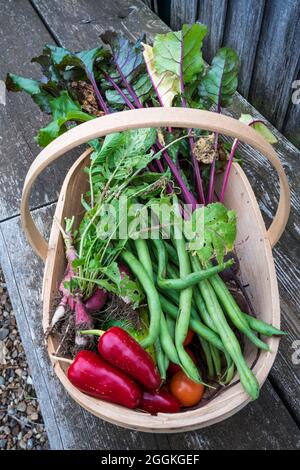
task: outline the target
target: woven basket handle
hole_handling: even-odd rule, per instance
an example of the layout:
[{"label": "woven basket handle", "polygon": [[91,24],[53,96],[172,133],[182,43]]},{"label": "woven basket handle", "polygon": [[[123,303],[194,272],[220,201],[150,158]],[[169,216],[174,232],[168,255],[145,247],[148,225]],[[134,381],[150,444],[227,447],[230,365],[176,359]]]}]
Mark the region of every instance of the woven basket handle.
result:
[{"label": "woven basket handle", "polygon": [[283,168],[273,148],[257,131],[233,118],[207,111],[179,108],[160,108],[156,107],[119,112],[94,119],[71,129],[49,144],[46,148],[41,151],[32,164],[27,174],[24,185],[21,206],[21,220],[23,228],[34,251],[45,261],[47,257],[48,244],[38,230],[32,218],[29,208],[29,196],[33,183],[42,171],[50,164],[66,152],[90,140],[112,133],[137,128],[164,127],[199,128],[204,130],[213,131],[236,138],[250,145],[261,152],[271,163],[278,173],[280,184],[280,199],[275,217],[268,231],[268,236],[271,246],[274,246],[279,239],[286,225],[290,209],[290,193],[288,185],[288,181]]}]

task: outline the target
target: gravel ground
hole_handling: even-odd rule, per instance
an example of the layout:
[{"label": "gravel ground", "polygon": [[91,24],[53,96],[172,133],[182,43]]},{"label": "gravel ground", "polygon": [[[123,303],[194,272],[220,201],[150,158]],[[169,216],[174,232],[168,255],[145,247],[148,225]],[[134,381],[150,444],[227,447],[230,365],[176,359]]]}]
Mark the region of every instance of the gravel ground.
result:
[{"label": "gravel ground", "polygon": [[2,272],[0,268],[0,449],[14,450],[18,449],[27,450],[40,450],[48,448],[48,441],[36,396],[25,355],[17,327],[14,313],[11,306]]}]

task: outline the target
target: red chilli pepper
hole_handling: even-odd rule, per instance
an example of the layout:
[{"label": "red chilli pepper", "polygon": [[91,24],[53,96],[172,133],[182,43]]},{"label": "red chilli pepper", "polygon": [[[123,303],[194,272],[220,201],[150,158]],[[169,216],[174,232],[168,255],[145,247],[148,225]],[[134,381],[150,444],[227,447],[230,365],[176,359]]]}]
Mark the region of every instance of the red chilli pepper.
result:
[{"label": "red chilli pepper", "polygon": [[172,395],[168,392],[162,389],[158,392],[152,392],[144,391],[140,403],[139,408],[150,413],[154,415],[158,413],[176,413],[180,411],[181,406],[179,401]]},{"label": "red chilli pepper", "polygon": [[92,334],[101,335],[98,344],[98,350],[101,356],[114,365],[128,374],[141,384],[148,390],[156,390],[160,387],[161,379],[156,366],[150,355],[142,348],[136,340],[120,327],[114,326],[109,329],[104,333],[100,330],[88,330],[81,332],[87,334]]},{"label": "red chilli pepper", "polygon": [[132,409],[136,408],[139,404],[141,397],[141,392],[139,387],[132,379],[128,377],[121,371],[112,366],[92,351],[82,350],[76,356],[74,361],[69,368],[67,374],[70,381],[74,386],[84,393],[89,395],[109,402],[116,403],[125,407]]}]

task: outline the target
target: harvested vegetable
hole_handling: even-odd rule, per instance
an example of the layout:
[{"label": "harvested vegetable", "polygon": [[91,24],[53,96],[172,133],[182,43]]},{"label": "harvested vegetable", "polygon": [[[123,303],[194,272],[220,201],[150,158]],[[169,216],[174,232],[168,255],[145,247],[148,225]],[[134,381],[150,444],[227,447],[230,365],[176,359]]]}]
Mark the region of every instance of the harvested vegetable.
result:
[{"label": "harvested vegetable", "polygon": [[[48,333],[53,335],[66,355],[73,355],[80,347],[85,349],[76,356],[68,371],[69,380],[84,393],[132,408],[138,408],[153,413],[177,413],[183,407],[195,406],[214,387],[220,393],[232,382],[236,372],[245,391],[253,400],[259,396],[259,384],[244,355],[244,339],[250,340],[254,347],[268,352],[268,342],[258,336],[283,336],[284,332],[256,318],[253,308],[246,312],[234,294],[230,282],[234,280],[237,294],[249,305],[247,288],[240,284],[234,246],[237,230],[237,215],[223,204],[233,161],[237,160],[238,139],[230,145],[221,135],[197,129],[168,129],[137,129],[114,133],[88,143],[92,149],[89,163],[85,169],[88,189],[82,196],[83,216],[80,220],[70,217],[60,229],[65,245],[66,270],[58,290],[58,296]],[[74,53],[62,47],[46,46],[42,55],[32,60],[41,65],[43,74],[39,81],[8,74],[6,82],[9,91],[26,91],[42,110],[51,115],[52,121],[39,131],[36,139],[41,146],[45,146],[72,126],[116,111],[157,106],[177,106],[208,109],[215,105],[218,113],[231,104],[237,85],[239,61],[236,52],[229,48],[219,49],[210,66],[205,66],[201,50],[208,27],[198,23],[184,26],[180,31],[156,35],[152,44],[146,44],[144,37],[133,43],[120,34],[110,31],[100,35],[104,45]],[[242,115],[240,121],[252,127],[271,143],[277,141],[264,124],[249,115]],[[222,178],[219,198],[215,193],[216,174]],[[100,335],[97,354],[92,335]],[[172,395],[163,388],[170,380]]]},{"label": "harvested vegetable", "polygon": [[[167,370],[167,374],[170,378],[171,377],[181,370],[181,369],[180,365],[170,362],[170,363]],[[191,350],[185,346],[185,349],[193,361],[195,365],[197,365],[197,361],[196,358]],[[193,331],[192,334],[194,334]],[[191,331],[193,330],[188,330]]]},{"label": "harvested vegetable", "polygon": [[128,377],[122,372],[104,360],[94,352],[90,351],[80,351],[71,365],[68,370],[68,377],[71,383],[84,393],[100,399],[121,405],[131,409],[135,408],[139,405],[141,397],[141,393],[139,388],[133,380]]},{"label": "harvested vegetable", "polygon": [[193,330],[189,329],[186,336],[184,341],[183,344],[185,347],[189,345],[192,342],[194,334]]},{"label": "harvested vegetable", "polygon": [[159,392],[153,392],[143,391],[140,403],[139,408],[150,413],[150,414],[155,415],[158,413],[179,413],[181,405],[177,398],[162,388]]},{"label": "harvested vegetable", "polygon": [[83,331],[80,333],[92,334],[100,336],[98,343],[98,350],[100,355],[110,363],[117,367],[126,373],[149,390],[156,390],[161,386],[161,380],[158,371],[150,355],[140,346],[138,342],[123,329],[115,326],[104,332],[100,330]]},{"label": "harvested vegetable", "polygon": [[170,389],[173,396],[176,397],[183,407],[195,406],[200,401],[203,396],[205,388],[203,384],[196,383],[189,378],[183,371],[178,371],[172,378],[170,386]]}]

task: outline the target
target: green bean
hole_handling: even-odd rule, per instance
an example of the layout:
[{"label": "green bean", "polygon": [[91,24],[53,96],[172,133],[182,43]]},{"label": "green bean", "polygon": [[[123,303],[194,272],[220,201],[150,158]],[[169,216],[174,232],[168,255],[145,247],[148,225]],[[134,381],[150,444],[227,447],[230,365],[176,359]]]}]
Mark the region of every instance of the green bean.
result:
[{"label": "green bean", "polygon": [[235,365],[233,361],[232,363],[227,369],[225,379],[223,383],[225,384],[223,385],[229,384],[232,380],[234,376],[235,370]]},{"label": "green bean", "polygon": [[[173,362],[179,365],[179,360],[177,352],[171,336],[168,330],[167,324],[163,312],[161,312],[160,323],[160,332],[159,336],[160,340],[160,344],[164,352],[165,356]],[[140,262],[147,271],[149,275],[153,280],[154,278],[151,257],[149,251],[147,243],[145,239],[138,239],[134,241]]]},{"label": "green bean", "polygon": [[[196,284],[201,280],[209,278],[214,275],[220,272],[229,267],[233,264],[233,258],[227,261],[216,266],[210,267],[206,270],[203,270],[195,272],[190,272],[184,276],[180,274],[180,278],[174,279],[165,279],[167,259],[165,245],[162,240],[153,240],[157,250],[158,256],[158,270],[157,283],[160,288],[164,289],[168,289],[183,290]],[[184,244],[186,243],[182,240]],[[184,249],[186,251],[185,245]]]},{"label": "green bean", "polygon": [[146,240],[144,239],[137,239],[133,241],[137,252],[138,257],[140,261],[143,265],[149,276],[152,280],[154,278],[153,273],[152,263],[151,259]]},{"label": "green bean", "polygon": [[[226,351],[219,336],[207,327],[198,319],[197,320],[197,314],[195,319],[192,315],[189,322],[189,327],[196,333],[204,339],[213,345],[217,348],[224,352]],[[175,320],[177,319],[178,315],[178,308],[161,294],[160,295],[160,300],[162,308],[166,314],[170,316]]]},{"label": "green bean", "polygon": [[[237,367],[240,377],[241,383],[248,394],[254,399],[258,398],[259,394],[259,385],[256,378],[250,369],[242,353],[240,345],[235,335],[228,324],[225,316],[219,303],[215,292],[208,280],[204,280],[199,283],[199,288],[206,305],[208,311],[219,334],[224,346]],[[200,263],[197,257],[191,257],[191,261],[194,269],[200,269]],[[232,373],[232,367],[228,369]]]},{"label": "green bean", "polygon": [[173,340],[174,338],[175,340],[175,321],[169,316],[167,316],[166,319],[169,332]]},{"label": "green bean", "polygon": [[[276,328],[263,321],[249,315],[241,311],[242,316],[245,317],[251,328],[259,333],[263,334],[262,335],[270,337],[274,335],[277,336],[286,335],[287,333]],[[202,314],[201,317],[206,325],[213,329],[214,329],[210,319],[209,314],[207,317],[205,310],[202,311],[203,304],[199,304],[199,298],[196,298],[194,294],[194,299],[200,314]],[[170,271],[174,268],[169,269],[169,264],[167,270],[168,275],[175,278],[179,275],[172,276]],[[173,255],[172,262],[178,265],[178,256],[177,259]],[[170,254],[173,247],[167,249]],[[175,274],[176,270],[173,270],[173,274]],[[199,268],[192,267],[194,270]],[[171,247],[167,243],[166,246]],[[207,319],[203,319],[205,315]]]},{"label": "green bean", "polygon": [[173,263],[178,265],[178,257],[176,249],[169,243],[165,241],[164,240],[164,244],[166,249],[168,253],[169,258],[170,258]]},{"label": "green bean", "polygon": [[205,340],[199,335],[198,336],[206,361],[208,374],[208,378],[212,379],[214,375],[214,368],[211,351],[209,343]]},{"label": "green bean", "polygon": [[155,348],[156,354],[157,364],[160,374],[162,380],[165,380],[166,378],[166,362],[164,353],[161,346],[159,338],[157,338],[155,342]]},{"label": "green bean", "polygon": [[[200,383],[202,382],[199,372],[193,361],[185,349],[183,345],[185,338],[186,338],[189,326],[192,302],[193,289],[189,287],[180,291],[179,302],[179,311],[176,323],[175,332],[175,343],[179,358],[186,374],[194,381]],[[174,235],[179,264],[179,269],[180,277],[184,278],[190,274],[191,270],[188,252],[186,250],[185,241],[179,224],[174,223]],[[176,215],[180,217],[180,214]]]},{"label": "green bean", "polygon": [[129,267],[141,284],[146,294],[150,317],[149,332],[147,337],[141,342],[141,346],[145,349],[154,343],[158,337],[160,328],[160,321],[162,310],[158,293],[152,280],[147,273],[141,262],[133,255],[129,251],[124,250],[121,254],[121,258],[127,263]]},{"label": "green bean", "polygon": [[218,349],[211,345],[209,345],[212,358],[213,362],[217,377],[220,378],[221,374],[221,368],[222,370],[221,363],[221,358],[220,353]]},{"label": "green bean", "polygon": [[240,345],[236,337],[228,324],[224,314],[220,306],[216,295],[209,281],[205,280],[200,282],[200,289],[208,310],[214,322],[218,329],[219,334],[226,349],[235,363],[239,373],[241,382],[245,390],[250,396],[253,399],[257,399],[259,395],[259,385],[256,378],[250,369],[242,353]]},{"label": "green bean", "polygon": [[172,338],[168,329],[167,323],[163,313],[161,314],[160,325],[160,342],[165,354],[168,358],[168,359],[176,364],[180,365],[180,363],[178,355]]},{"label": "green bean", "polygon": [[193,290],[193,294],[194,300],[198,310],[200,316],[204,323],[212,330],[216,332],[217,332],[217,329],[214,324],[208,312],[203,298],[197,286],[195,286]]},{"label": "green bean", "polygon": [[175,266],[170,263],[168,263],[167,266],[167,275],[172,279],[174,279],[179,278],[179,274],[178,270]]},{"label": "green bean", "polygon": [[252,329],[265,336],[271,337],[272,336],[278,336],[287,335],[287,333],[276,328],[269,324],[263,321],[249,315],[245,313],[241,312],[246,319],[249,325]]},{"label": "green bean", "polygon": [[258,338],[255,334],[251,329],[247,321],[243,315],[233,297],[219,276],[215,276],[211,277],[209,281],[213,288],[216,294],[228,315],[235,326],[243,333],[259,348],[268,351],[270,350],[268,345]]}]

